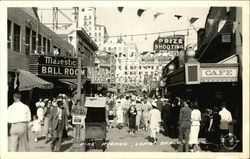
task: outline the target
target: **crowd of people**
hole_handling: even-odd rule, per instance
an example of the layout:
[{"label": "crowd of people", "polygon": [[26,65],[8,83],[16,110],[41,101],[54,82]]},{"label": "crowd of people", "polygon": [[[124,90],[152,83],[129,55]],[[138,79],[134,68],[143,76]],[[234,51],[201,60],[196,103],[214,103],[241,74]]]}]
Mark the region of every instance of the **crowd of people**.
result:
[{"label": "crowd of people", "polygon": [[[200,107],[197,100],[190,101],[189,99],[182,99],[178,97],[172,98],[162,98],[159,96],[156,98],[150,98],[146,96],[140,96],[132,94],[128,94],[126,95],[122,94],[118,96],[110,96],[107,103],[109,124],[113,125],[114,119],[116,119],[116,126],[120,129],[128,125],[130,135],[135,135],[136,131],[140,131],[142,129],[148,131],[153,143],[157,144],[157,136],[160,132],[161,128],[163,128],[162,134],[173,138],[178,137],[180,144],[178,148],[179,151],[194,152],[200,151],[198,144],[198,140],[200,132],[200,128],[205,133],[205,137],[208,144],[219,145],[223,140],[225,135],[229,134],[229,124],[232,120],[232,115],[226,108],[226,103],[222,102],[219,106],[216,106],[212,109],[206,109],[206,112],[201,112]],[[115,126],[108,126],[112,128]]]},{"label": "crowd of people", "polygon": [[[151,141],[155,144],[157,144],[157,138],[159,133],[172,138],[178,137],[180,143],[178,149],[180,151],[192,152],[199,151],[198,141],[200,130],[201,129],[205,132],[207,141],[212,143],[219,144],[223,138],[222,136],[229,133],[229,124],[232,120],[231,114],[226,108],[226,103],[224,102],[218,107],[214,107],[214,110],[208,109],[204,115],[200,112],[200,107],[197,100],[182,99],[177,97],[172,99],[158,97],[156,98],[150,98],[144,95],[126,94],[121,94],[117,96],[113,94],[107,96],[106,110],[107,118],[107,127],[111,129],[115,127],[121,129],[128,127],[130,136],[136,135],[137,131],[143,131],[148,132]],[[75,103],[73,97],[66,96],[65,94],[60,94],[57,96],[50,99],[44,99],[40,98],[35,104],[37,111],[31,121],[31,113],[29,107],[21,102],[21,95],[18,93],[14,93],[14,102],[8,109],[8,121],[11,125],[10,134],[10,151],[29,151],[28,134],[28,128],[30,128],[34,135],[34,141],[37,142],[39,137],[39,132],[43,129],[46,145],[51,139],[51,151],[59,151],[64,137],[67,137],[67,132],[68,128],[73,126],[72,123],[71,109]],[[160,131],[162,127],[164,131]]]}]

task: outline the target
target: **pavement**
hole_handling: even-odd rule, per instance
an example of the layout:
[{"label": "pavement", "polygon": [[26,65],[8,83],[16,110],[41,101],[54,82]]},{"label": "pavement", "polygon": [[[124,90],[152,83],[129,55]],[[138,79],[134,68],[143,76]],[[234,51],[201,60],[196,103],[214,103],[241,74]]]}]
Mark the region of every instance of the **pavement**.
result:
[{"label": "pavement", "polygon": [[[157,144],[153,144],[149,139],[149,133],[144,130],[136,131],[135,135],[129,135],[128,130],[128,126],[121,129],[115,128],[108,128],[107,131],[106,141],[107,145],[105,152],[178,152],[177,148],[178,148],[178,138],[170,138],[160,133],[158,135],[158,139]],[[42,130],[39,133],[38,142],[34,142],[34,137],[31,130],[29,130],[29,134],[30,152],[50,152],[50,143],[45,144],[44,130],[42,126]],[[68,138],[63,141],[60,152],[71,152],[74,139],[75,132],[71,127],[68,132]],[[97,145],[97,147],[92,146],[87,152],[95,152],[102,151],[101,144]],[[84,142],[85,136],[85,130],[81,128],[81,138]],[[205,139],[199,139],[200,142],[203,143]],[[80,146],[84,146],[85,144],[83,141]]]}]

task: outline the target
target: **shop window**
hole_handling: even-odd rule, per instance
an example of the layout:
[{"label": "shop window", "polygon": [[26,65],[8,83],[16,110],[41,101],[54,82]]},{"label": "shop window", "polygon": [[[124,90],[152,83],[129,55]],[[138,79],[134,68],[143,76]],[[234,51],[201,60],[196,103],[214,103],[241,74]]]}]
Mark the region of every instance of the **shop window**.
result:
[{"label": "shop window", "polygon": [[20,41],[21,37],[20,39],[21,33],[21,27],[18,25],[14,23],[14,51],[15,51],[19,52],[20,50]]},{"label": "shop window", "polygon": [[9,49],[11,49],[12,37],[11,33],[12,31],[11,30],[12,26],[11,28],[12,23],[9,19],[8,21],[7,28],[8,35],[7,33],[7,45]]},{"label": "shop window", "polygon": [[31,29],[27,27],[26,28],[25,42],[25,47],[26,51],[25,51],[27,55],[30,54],[30,37]]}]

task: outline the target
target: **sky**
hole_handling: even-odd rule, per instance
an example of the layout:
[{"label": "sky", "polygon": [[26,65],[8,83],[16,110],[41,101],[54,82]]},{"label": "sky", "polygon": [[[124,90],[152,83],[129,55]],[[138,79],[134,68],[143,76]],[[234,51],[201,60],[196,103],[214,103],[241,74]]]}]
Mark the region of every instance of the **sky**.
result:
[{"label": "sky", "polygon": [[[152,8],[138,7],[124,7],[122,12],[118,11],[117,7],[96,7],[97,24],[106,26],[109,36],[130,35],[134,35],[132,39],[131,36],[124,37],[123,39],[128,42],[133,42],[137,45],[139,52],[148,51],[153,51],[153,44],[154,40],[156,40],[158,36],[163,36],[174,35],[174,32],[165,33],[166,34],[161,34],[147,35],[145,40],[145,34],[149,33],[166,32],[166,31],[185,30],[181,32],[175,32],[177,34],[187,35],[186,29],[190,29],[189,31],[189,35],[186,40],[185,45],[189,43],[194,44],[196,43],[196,32],[194,28],[197,30],[204,27],[205,23],[205,20],[209,10],[209,7],[174,7],[156,7]],[[42,12],[42,22],[52,22],[52,10],[38,10],[40,16]],[[200,18],[191,26],[188,20],[192,17]],[[137,14],[137,9],[145,9],[145,13],[144,11],[140,18]],[[63,22],[67,21],[59,12],[59,22]],[[70,14],[71,10],[62,10],[66,8],[62,8],[61,11],[69,16],[71,16]],[[163,13],[155,19],[153,15],[158,12]],[[174,15],[182,15],[182,17],[178,20]],[[140,36],[134,36],[137,34],[144,34]]]}]

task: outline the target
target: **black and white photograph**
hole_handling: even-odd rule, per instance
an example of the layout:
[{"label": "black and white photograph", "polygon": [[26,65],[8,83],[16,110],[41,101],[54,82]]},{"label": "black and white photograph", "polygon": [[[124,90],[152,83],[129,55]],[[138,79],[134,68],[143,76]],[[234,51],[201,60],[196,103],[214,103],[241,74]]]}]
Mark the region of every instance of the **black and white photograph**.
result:
[{"label": "black and white photograph", "polygon": [[[164,157],[179,158],[181,153],[182,158],[204,156],[204,158],[215,157],[249,158],[249,21],[249,2],[245,1],[219,3],[186,5],[180,2],[172,3],[145,1],[122,3],[109,3],[102,5],[95,3],[66,3],[58,1],[48,4],[41,2],[37,4],[31,1],[27,6],[23,3],[19,6],[12,3],[0,3],[5,13],[1,25],[5,25],[1,31],[1,42],[5,43],[1,49],[1,78],[7,78],[1,82],[1,93],[7,94],[1,97],[1,143],[3,158],[14,152],[17,158],[20,152],[30,153],[35,152],[56,154],[60,156],[64,154],[76,152],[84,154],[112,155],[116,152],[147,152],[146,158],[150,158],[150,154],[158,154],[160,158]],[[127,157],[117,155],[118,158]]]}]

